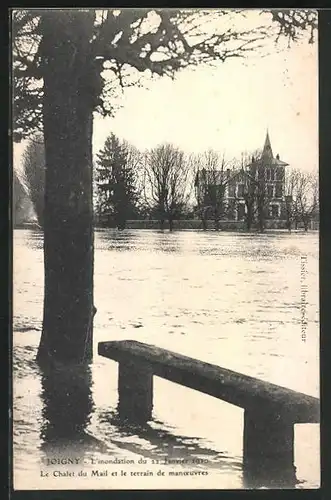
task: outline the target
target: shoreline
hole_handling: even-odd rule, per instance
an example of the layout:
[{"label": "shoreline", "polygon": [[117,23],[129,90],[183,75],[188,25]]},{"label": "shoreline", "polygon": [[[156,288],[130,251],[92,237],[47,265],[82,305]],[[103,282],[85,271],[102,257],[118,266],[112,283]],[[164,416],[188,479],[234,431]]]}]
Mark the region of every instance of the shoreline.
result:
[{"label": "shoreline", "polygon": [[[174,221],[173,232],[183,231],[212,232],[218,233],[227,232],[233,232],[249,234],[259,234],[274,232],[279,232],[288,234],[305,232],[303,225],[299,225],[297,229],[292,228],[290,232],[286,226],[286,221],[280,220],[267,220],[265,230],[261,233],[258,228],[252,228],[249,232],[246,227],[244,221],[221,221],[218,232],[215,228],[212,220],[207,220],[207,228],[203,229],[201,220],[196,219],[185,219]],[[115,226],[109,226],[98,224],[94,224],[94,230],[98,231],[115,230],[119,232],[130,230],[151,230],[165,232],[169,232],[169,224],[166,222],[161,230],[159,221],[155,220],[128,220],[125,229],[120,230]],[[12,228],[15,230],[28,229],[42,231],[42,229],[37,223],[27,222]],[[319,221],[312,221],[307,232],[319,232]]]}]

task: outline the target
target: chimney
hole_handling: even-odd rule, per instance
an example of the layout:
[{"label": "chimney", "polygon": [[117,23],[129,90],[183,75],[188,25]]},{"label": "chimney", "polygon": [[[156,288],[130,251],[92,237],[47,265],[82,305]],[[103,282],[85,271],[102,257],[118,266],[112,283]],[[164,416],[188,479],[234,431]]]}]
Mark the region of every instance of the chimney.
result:
[{"label": "chimney", "polygon": [[230,176],[230,170],[228,167],[226,171],[227,178],[231,177]]},{"label": "chimney", "polygon": [[280,158],[279,154],[277,154],[276,157],[277,160],[281,159]]}]

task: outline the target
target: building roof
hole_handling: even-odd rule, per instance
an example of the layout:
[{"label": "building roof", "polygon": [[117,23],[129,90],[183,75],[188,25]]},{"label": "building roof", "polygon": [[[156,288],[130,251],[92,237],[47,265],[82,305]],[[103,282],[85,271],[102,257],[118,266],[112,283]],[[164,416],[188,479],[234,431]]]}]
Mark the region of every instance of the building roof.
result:
[{"label": "building roof", "polygon": [[277,158],[273,158],[272,164],[278,166],[288,166],[289,164],[283,161],[276,157]]},{"label": "building roof", "polygon": [[264,161],[268,162],[269,165],[278,166],[288,166],[288,163],[285,162],[281,160],[280,159],[278,153],[275,158],[273,155],[268,129],[267,129],[265,141],[263,149],[261,156],[261,160]]},{"label": "building roof", "polygon": [[268,130],[267,129],[266,137],[262,153],[261,157],[264,159],[272,160],[273,158],[273,154],[270,139]]},{"label": "building roof", "polygon": [[[231,181],[240,174],[243,174],[247,176],[251,177],[248,171],[241,168],[238,168],[230,171],[224,170],[208,170],[204,168],[198,171],[195,181],[195,185],[197,185],[199,181],[199,175],[202,175],[204,178],[206,183],[215,184],[226,184]],[[278,154],[274,158],[269,134],[268,129],[267,129],[265,141],[263,149],[261,155],[261,157],[256,160],[252,159],[252,163],[247,165],[248,168],[253,165],[253,163],[265,162],[265,166],[277,166],[284,167],[290,165],[280,159]]]},{"label": "building roof", "polygon": [[233,169],[229,169],[221,171],[222,170],[210,170],[202,169],[197,173],[195,181],[195,185],[197,186],[199,182],[199,174],[201,174],[206,184],[217,185],[225,185],[232,181],[239,176],[243,175],[247,177],[251,177],[248,171],[247,171],[242,168],[237,168]]}]

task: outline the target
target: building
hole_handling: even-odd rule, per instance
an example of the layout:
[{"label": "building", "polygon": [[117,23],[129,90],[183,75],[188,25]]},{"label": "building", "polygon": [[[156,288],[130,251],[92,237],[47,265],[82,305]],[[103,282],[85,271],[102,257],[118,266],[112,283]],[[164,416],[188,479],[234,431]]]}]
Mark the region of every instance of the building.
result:
[{"label": "building", "polygon": [[199,208],[205,212],[217,210],[222,219],[240,221],[246,218],[248,211],[252,212],[252,217],[259,207],[263,206],[264,219],[286,219],[285,188],[285,168],[288,164],[280,159],[278,153],[274,158],[268,131],[267,131],[264,145],[261,153],[251,157],[250,161],[238,169],[210,170],[203,169],[197,173],[195,184],[196,190],[196,196]]}]

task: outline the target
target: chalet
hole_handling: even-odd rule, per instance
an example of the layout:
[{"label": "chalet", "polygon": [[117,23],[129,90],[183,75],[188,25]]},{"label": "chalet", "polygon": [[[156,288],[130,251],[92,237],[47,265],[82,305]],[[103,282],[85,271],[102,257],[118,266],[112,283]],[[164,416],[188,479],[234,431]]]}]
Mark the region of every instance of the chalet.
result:
[{"label": "chalet", "polygon": [[199,208],[207,209],[210,207],[215,208],[215,204],[222,203],[222,218],[228,220],[243,220],[249,204],[256,205],[262,197],[267,219],[285,219],[285,168],[288,164],[280,159],[278,153],[274,158],[268,131],[261,154],[251,157],[250,162],[238,169],[214,170],[215,171],[203,169],[197,173],[195,184]]}]

